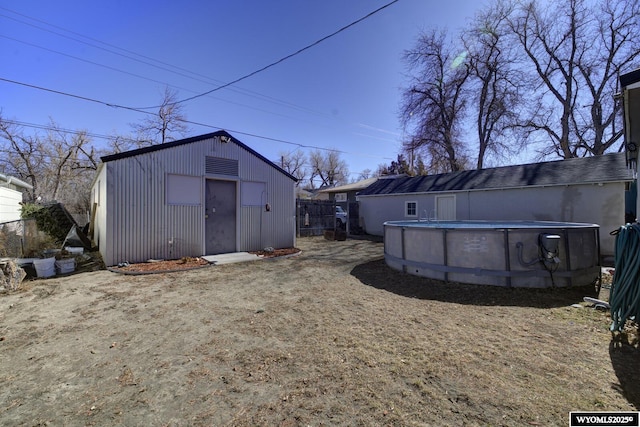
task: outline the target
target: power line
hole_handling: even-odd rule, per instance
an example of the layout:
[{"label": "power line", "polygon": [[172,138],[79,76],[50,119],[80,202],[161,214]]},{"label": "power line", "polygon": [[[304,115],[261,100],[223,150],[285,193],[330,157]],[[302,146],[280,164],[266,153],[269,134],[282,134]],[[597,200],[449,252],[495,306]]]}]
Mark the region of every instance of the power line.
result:
[{"label": "power line", "polygon": [[[0,34],[0,38],[3,38],[32,47],[53,53],[79,61],[128,75],[155,83],[162,84],[177,89],[193,93],[198,93],[197,91],[184,88],[147,77],[114,67],[85,59],[72,55],[35,44],[4,35]],[[279,115],[285,117],[293,118],[283,114],[279,114],[272,111],[262,109],[234,101],[227,100],[222,98],[211,97],[221,101],[270,114]]]},{"label": "power line", "polygon": [[[187,120],[180,120],[185,123],[205,127],[218,130],[225,130],[232,133],[253,137],[270,141],[296,146],[300,148],[315,149],[324,151],[335,152],[342,154],[355,155],[376,158],[389,159],[389,158],[360,153],[354,153],[341,150],[333,149],[298,143],[248,132],[230,129],[204,123]],[[99,104],[113,108],[119,108],[154,116],[156,115],[155,113],[135,108],[107,102],[52,89],[47,88],[0,77],[0,81],[4,81],[10,83],[20,85],[34,89],[41,90],[56,94]],[[49,127],[48,130],[55,130],[58,128]],[[48,129],[43,126],[42,129]]]},{"label": "power line", "polygon": [[[399,1],[400,0],[394,0],[369,13],[363,17],[344,26],[330,34],[298,50],[275,61],[261,68],[225,84],[219,86],[215,88],[197,95],[186,98],[172,103],[172,105],[176,105],[196,99],[210,94],[214,92],[228,87],[240,82],[275,66],[291,58],[296,56],[313,47],[331,38],[353,26],[365,20]],[[141,109],[151,109],[158,108],[161,106],[154,106],[150,107],[141,107]]]},{"label": "power line", "polygon": [[[105,42],[12,10],[0,5],[0,9],[25,18],[79,37],[113,48],[109,49],[27,22],[1,13],[1,17],[80,43],[134,61],[204,83],[216,82],[220,81],[175,65]],[[97,66],[112,70],[135,77],[189,92],[196,93],[196,91],[183,88],[110,66],[85,59],[7,36],[0,35],[7,39]],[[232,82],[212,90],[215,91],[225,87],[229,90],[301,111],[328,118],[327,114],[267,95],[246,89],[227,87],[235,82]],[[327,36],[296,52],[264,68],[266,69],[295,55],[317,44],[362,21],[398,1],[395,0]],[[221,101],[264,112],[285,117],[291,117],[284,114],[280,114],[241,103],[220,98],[213,98]],[[149,62],[150,61],[175,69],[174,70]],[[129,56],[113,50],[114,49],[130,54]],[[161,108],[157,107],[142,107],[138,109]],[[113,104],[119,108],[132,108]],[[370,138],[381,139],[367,135],[362,135]],[[206,94],[200,94],[191,98],[203,96]],[[135,56],[146,59],[147,61],[133,57]],[[208,80],[207,82],[198,76]],[[183,73],[175,70],[185,71]],[[185,73],[194,75],[190,76]]]},{"label": "power line", "polygon": [[80,130],[74,130],[62,128],[52,125],[44,125],[25,122],[14,120],[5,119],[1,119],[1,122],[7,123],[12,125],[31,128],[68,134],[80,136],[81,135],[85,135],[92,138],[111,140],[122,139],[128,141],[134,142],[137,141],[133,138],[119,136],[114,136],[104,135],[86,131]]},{"label": "power line", "polygon": [[128,75],[160,84],[167,85],[167,83],[137,74],[116,68],[111,66],[88,60],[69,54],[48,48],[14,38],[6,35],[0,34],[0,37],[19,43],[63,56],[70,58],[93,65],[126,74]]},{"label": "power line", "polygon": [[134,111],[151,115],[156,115],[152,112],[149,112],[138,109],[131,107],[121,105],[98,100],[92,98],[86,97],[52,89],[13,80],[0,77],[0,81],[4,81],[10,83],[20,85],[34,89],[40,90],[56,94],[74,98],[86,101],[100,104],[106,106],[114,108],[119,108]]},{"label": "power line", "polygon": [[[3,38],[32,47],[70,58],[93,65],[115,71],[145,80],[165,85],[174,88],[183,90],[188,92],[197,93],[196,91],[184,88],[150,78],[111,66],[88,60],[72,55],[18,39],[8,36],[0,34],[0,38]],[[285,117],[296,120],[295,118],[282,113],[277,113],[274,111],[262,109],[257,107],[217,97],[211,97],[221,101],[270,114]],[[295,107],[300,111],[304,111],[316,114],[322,116],[328,115],[313,110],[273,98],[270,101],[267,96],[255,93],[271,102],[286,106]],[[174,103],[170,103],[167,105],[174,105]],[[187,77],[185,74],[179,74]]]},{"label": "power line", "polygon": [[[204,83],[209,84],[212,82],[217,83],[224,83],[221,81],[210,77],[145,55],[87,36],[26,15],[0,6],[0,10],[4,10],[9,12],[63,31],[127,53],[128,55],[72,37],[5,15],[0,14],[0,16],[38,29],[98,49],[153,67]],[[326,116],[326,114],[283,100],[267,95],[247,89],[236,87],[234,88],[227,88],[231,91],[246,95],[264,99],[268,101],[302,111],[319,115]],[[31,45],[38,48],[49,50],[49,49],[35,45]],[[100,64],[96,64],[89,61],[85,61],[93,64],[103,66]],[[145,60],[135,58],[135,56],[145,59]],[[75,59],[83,60],[81,58],[72,57]],[[157,63],[153,65],[150,61]],[[58,53],[58,52],[50,50],[51,52]],[[67,54],[60,53],[62,56]],[[174,68],[172,70],[166,67]],[[30,44],[25,42],[20,43]],[[189,91],[196,93],[196,91]]]}]

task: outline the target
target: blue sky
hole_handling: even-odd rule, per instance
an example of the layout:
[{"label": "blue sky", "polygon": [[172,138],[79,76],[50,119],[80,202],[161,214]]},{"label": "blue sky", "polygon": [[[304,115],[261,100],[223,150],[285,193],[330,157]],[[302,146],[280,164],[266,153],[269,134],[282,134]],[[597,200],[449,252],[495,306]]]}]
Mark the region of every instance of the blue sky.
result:
[{"label": "blue sky", "polygon": [[[201,93],[254,71],[292,53],[387,4],[390,0],[375,1],[315,0],[232,0],[165,2],[111,0],[107,1],[0,1],[0,78],[7,79],[120,105],[138,108],[157,105],[167,84],[177,90],[179,100]],[[187,120],[217,127],[190,126],[189,137],[223,128],[272,161],[297,148],[294,144],[340,150],[353,178],[366,169],[375,170],[379,164],[388,164],[400,151],[402,132],[397,115],[402,91],[406,81],[402,52],[412,47],[421,30],[445,27],[454,32],[463,26],[486,1],[466,0],[432,1],[420,0],[400,0],[379,13],[304,52],[231,87],[183,104]],[[129,123],[141,121],[142,114],[0,81],[0,107],[4,118],[45,126],[52,119],[63,129],[85,129],[97,135],[129,134]],[[250,135],[257,135],[288,142],[279,142]]]}]

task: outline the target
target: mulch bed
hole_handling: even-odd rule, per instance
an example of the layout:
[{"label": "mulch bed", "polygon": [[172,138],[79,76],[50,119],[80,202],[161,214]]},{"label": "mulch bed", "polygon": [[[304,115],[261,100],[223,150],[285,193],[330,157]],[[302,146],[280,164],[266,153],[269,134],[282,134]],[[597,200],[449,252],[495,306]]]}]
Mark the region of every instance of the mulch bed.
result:
[{"label": "mulch bed", "polygon": [[[111,271],[133,274],[148,274],[155,273],[170,272],[200,268],[210,265],[205,259],[197,257],[183,257],[183,258],[172,260],[156,260],[142,263],[128,264],[125,266],[114,266],[107,268]],[[283,248],[267,251],[263,250],[249,252],[257,255],[262,258],[275,258],[294,254],[301,251],[297,248]]]}]

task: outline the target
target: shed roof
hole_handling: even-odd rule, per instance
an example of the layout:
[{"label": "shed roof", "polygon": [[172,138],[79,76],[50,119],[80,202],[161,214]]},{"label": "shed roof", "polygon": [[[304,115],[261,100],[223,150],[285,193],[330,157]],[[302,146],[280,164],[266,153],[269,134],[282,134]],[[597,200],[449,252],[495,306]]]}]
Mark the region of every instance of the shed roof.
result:
[{"label": "shed roof", "polygon": [[231,143],[232,142],[259,158],[272,167],[276,169],[294,181],[298,182],[298,179],[259,153],[243,143],[224,130],[222,130],[211,133],[192,137],[180,140],[172,141],[167,143],[154,145],[137,149],[105,156],[101,157],[102,162],[105,163],[122,159],[165,149],[189,144],[216,137],[227,137]]},{"label": "shed roof", "polygon": [[424,176],[410,177],[404,177],[391,180],[379,180],[358,194],[365,196],[372,195],[417,193],[516,188],[535,186],[547,186],[628,181],[633,181],[633,171],[627,167],[624,153],[616,153],[597,156],[501,167]]}]

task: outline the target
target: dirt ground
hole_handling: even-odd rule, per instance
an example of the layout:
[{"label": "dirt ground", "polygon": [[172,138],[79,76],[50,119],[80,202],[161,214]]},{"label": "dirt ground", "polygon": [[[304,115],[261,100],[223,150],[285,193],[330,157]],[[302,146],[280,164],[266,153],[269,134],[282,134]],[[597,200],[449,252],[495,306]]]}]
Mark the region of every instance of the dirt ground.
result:
[{"label": "dirt ground", "polygon": [[607,313],[590,308],[582,296],[593,295],[593,289],[524,290],[433,282],[391,270],[383,261],[383,244],[364,240],[328,241],[321,238],[301,238],[296,244],[303,251],[298,256],[135,277],[103,271],[26,282],[21,291],[0,295],[0,424],[15,426],[308,426],[347,425],[355,426],[568,425],[569,410],[638,410],[640,406],[640,353],[636,346],[612,343]]}]

